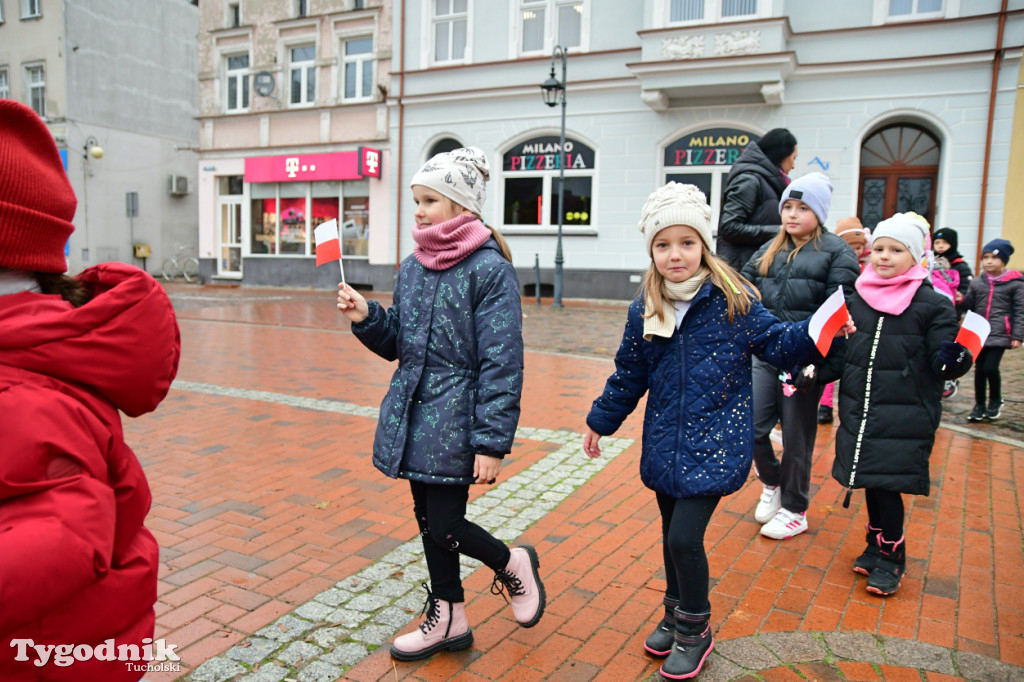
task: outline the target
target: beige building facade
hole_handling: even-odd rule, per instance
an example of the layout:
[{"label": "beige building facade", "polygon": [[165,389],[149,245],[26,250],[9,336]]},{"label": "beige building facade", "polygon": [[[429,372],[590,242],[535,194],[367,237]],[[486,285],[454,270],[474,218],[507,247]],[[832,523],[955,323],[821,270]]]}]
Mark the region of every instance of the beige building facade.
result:
[{"label": "beige building facade", "polygon": [[200,4],[199,59],[199,243],[201,267],[209,279],[257,284],[331,286],[338,278],[338,267],[316,270],[314,228],[327,221],[337,219],[349,276],[359,282],[368,278],[369,262],[386,257],[390,217],[387,197],[390,172],[389,121],[386,103],[391,65],[391,3],[380,0],[219,0]]}]

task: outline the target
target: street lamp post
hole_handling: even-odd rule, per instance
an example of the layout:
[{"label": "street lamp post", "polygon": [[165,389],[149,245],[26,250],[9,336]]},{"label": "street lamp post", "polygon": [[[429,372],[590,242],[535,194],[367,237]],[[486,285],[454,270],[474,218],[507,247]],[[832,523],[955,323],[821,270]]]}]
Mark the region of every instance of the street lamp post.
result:
[{"label": "street lamp post", "polygon": [[90,135],[84,142],[82,154],[83,158],[83,209],[84,233],[85,245],[84,254],[87,258],[89,246],[89,231],[87,191],[88,183],[87,177],[92,173],[89,167],[89,158],[98,159],[103,157],[104,151],[95,137]]},{"label": "street lamp post", "polygon": [[[553,302],[551,306],[559,308],[563,307],[562,301],[563,265],[562,234],[564,215],[564,176],[565,154],[566,106],[566,83],[567,55],[565,49],[557,44],[553,49],[550,76],[541,86],[544,102],[549,106],[553,107],[561,102],[561,124],[559,152],[557,157],[559,161],[558,200],[558,226],[555,260]],[[556,62],[561,59],[561,82],[555,78],[555,70]]]}]

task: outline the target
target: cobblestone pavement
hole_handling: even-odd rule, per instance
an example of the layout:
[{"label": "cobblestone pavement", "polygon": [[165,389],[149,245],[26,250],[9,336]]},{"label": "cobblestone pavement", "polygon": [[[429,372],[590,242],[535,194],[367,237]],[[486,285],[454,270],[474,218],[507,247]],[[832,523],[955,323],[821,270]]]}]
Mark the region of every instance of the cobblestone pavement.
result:
[{"label": "cobblestone pavement", "polygon": [[[469,515],[506,541],[536,545],[548,594],[548,611],[536,628],[520,629],[503,600],[490,594],[491,572],[467,560],[463,566],[474,646],[416,663],[393,663],[384,646],[396,633],[413,627],[423,603],[426,574],[406,483],[381,477],[369,459],[377,409],[394,368],[363,349],[334,308],[332,292],[178,285],[168,287],[179,314],[184,349],[181,370],[168,399],[155,414],[126,422],[126,436],[145,466],[155,497],[148,523],[162,547],[156,636],[178,646],[180,670],[147,673],[146,680],[445,680],[658,680],[658,662],[642,654],[641,642],[658,618],[663,583],[657,505],[637,477],[641,417],[633,415],[596,461],[581,455],[579,428],[611,368],[625,318],[625,302],[569,302],[562,311],[524,301],[527,371],[520,429],[497,486],[473,487]],[[1024,475],[1022,352],[1012,352],[1004,359],[1005,416],[993,424],[967,425],[973,383],[969,374],[957,396],[949,400],[933,456],[931,498],[907,498],[909,572],[898,595],[884,601],[870,595],[850,568],[863,540],[863,496],[843,510],[841,488],[829,478],[834,427],[820,427],[813,470],[808,533],[780,543],[759,536],[751,514],[761,488],[754,480],[721,504],[708,531],[716,650],[700,680],[1024,680],[1024,567],[1018,482]]]}]

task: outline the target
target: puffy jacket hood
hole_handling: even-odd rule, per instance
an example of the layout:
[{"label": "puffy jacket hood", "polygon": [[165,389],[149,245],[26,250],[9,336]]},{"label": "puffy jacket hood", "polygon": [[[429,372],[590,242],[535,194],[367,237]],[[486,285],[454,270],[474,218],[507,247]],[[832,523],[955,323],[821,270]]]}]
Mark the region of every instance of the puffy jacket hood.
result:
[{"label": "puffy jacket hood", "polygon": [[176,374],[180,353],[180,336],[172,306],[164,290],[150,275],[135,267],[119,263],[108,263],[85,270],[76,278],[93,292],[93,299],[78,309],[58,296],[26,292],[0,297],[0,363],[91,387],[127,415],[135,417],[152,411],[166,395]]}]

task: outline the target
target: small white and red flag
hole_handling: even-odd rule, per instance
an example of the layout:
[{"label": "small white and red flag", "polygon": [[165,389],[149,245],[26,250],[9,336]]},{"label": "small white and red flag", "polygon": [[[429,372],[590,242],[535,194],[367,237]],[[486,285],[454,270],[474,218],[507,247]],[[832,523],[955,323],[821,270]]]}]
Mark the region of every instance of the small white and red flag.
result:
[{"label": "small white and red flag", "polygon": [[314,230],[316,249],[316,266],[337,260],[341,271],[341,279],[344,284],[344,274],[340,239],[336,220],[332,219],[317,226]]},{"label": "small white and red flag", "polygon": [[815,312],[810,319],[808,332],[822,356],[826,356],[831,346],[833,338],[849,319],[849,315],[846,305],[842,287],[839,287]]},{"label": "small white and red flag", "polygon": [[962,325],[955,339],[955,341],[968,349],[975,360],[976,360],[991,330],[991,326],[986,318],[969,310],[965,317]]}]

